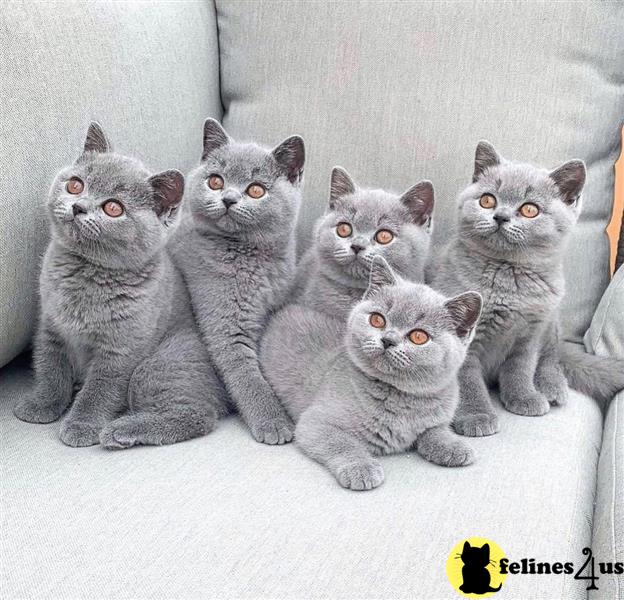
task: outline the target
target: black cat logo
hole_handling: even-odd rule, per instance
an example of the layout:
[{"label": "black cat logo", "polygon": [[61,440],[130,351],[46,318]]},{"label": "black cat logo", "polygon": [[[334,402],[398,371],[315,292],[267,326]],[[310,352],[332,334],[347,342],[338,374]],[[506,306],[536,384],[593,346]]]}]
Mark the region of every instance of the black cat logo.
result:
[{"label": "black cat logo", "polygon": [[463,563],[462,572],[463,582],[458,588],[465,594],[474,594],[481,595],[499,591],[502,586],[502,582],[496,589],[490,586],[491,578],[490,573],[487,568],[489,564],[496,564],[490,558],[490,545],[487,543],[480,547],[472,546],[469,541],[465,541],[460,557]]}]

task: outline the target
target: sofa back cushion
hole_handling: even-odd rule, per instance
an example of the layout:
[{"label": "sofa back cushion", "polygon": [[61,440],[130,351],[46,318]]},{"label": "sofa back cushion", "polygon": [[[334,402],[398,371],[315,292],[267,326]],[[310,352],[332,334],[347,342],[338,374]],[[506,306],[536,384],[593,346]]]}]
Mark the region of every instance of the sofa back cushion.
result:
[{"label": "sofa back cushion", "polygon": [[604,230],[609,219],[613,200],[613,165],[618,155],[624,105],[624,5],[620,3],[550,3],[420,2],[310,2],[299,0],[248,3],[217,0],[224,124],[234,136],[257,138],[271,144],[292,133],[300,133],[307,142],[306,186],[299,228],[301,250],[309,243],[313,222],[327,206],[330,168],[337,163],[345,167],[362,185],[403,190],[423,177],[431,179],[436,189],[434,239],[437,246],[447,240],[455,224],[455,196],[471,179],[475,146],[480,139],[489,139],[503,156],[552,167],[577,156],[589,165],[583,215],[565,254],[568,293],[561,312],[566,336],[581,339],[608,279],[608,244]]},{"label": "sofa back cushion", "polygon": [[16,2],[5,4],[0,12],[0,194],[3,206],[0,222],[0,367],[25,348],[29,341],[36,321],[39,262],[47,242],[47,226],[44,207],[48,188],[57,169],[73,161],[81,150],[89,120],[99,120],[118,150],[138,156],[152,169],[178,168],[186,170],[197,162],[201,153],[201,125],[206,116],[220,117],[216,25],[213,3],[186,1],[148,7],[142,2],[101,1],[76,3]]}]

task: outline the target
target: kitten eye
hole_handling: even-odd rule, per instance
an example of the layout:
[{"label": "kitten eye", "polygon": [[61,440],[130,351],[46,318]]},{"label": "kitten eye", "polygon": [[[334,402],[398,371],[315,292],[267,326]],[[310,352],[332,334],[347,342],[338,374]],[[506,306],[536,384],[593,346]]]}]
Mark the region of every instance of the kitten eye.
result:
[{"label": "kitten eye", "polygon": [[491,209],[495,207],[497,203],[497,202],[494,196],[490,194],[485,194],[483,195],[482,195],[479,201],[480,206],[487,209]]},{"label": "kitten eye", "polygon": [[520,211],[521,215],[527,218],[534,218],[541,212],[538,206],[532,203],[525,203],[520,207]]},{"label": "kitten eye", "polygon": [[211,190],[221,190],[224,186],[224,180],[218,175],[211,175],[208,180],[208,184]]},{"label": "kitten eye", "polygon": [[370,325],[375,328],[381,329],[385,327],[386,321],[384,317],[379,313],[374,312],[370,314],[369,321]]},{"label": "kitten eye", "polygon": [[124,208],[122,204],[114,200],[109,200],[102,205],[102,208],[106,215],[115,218],[121,216],[124,212]]},{"label": "kitten eye", "polygon": [[412,343],[416,345],[423,345],[428,342],[430,338],[428,334],[423,330],[419,329],[415,329],[409,333],[409,338]]},{"label": "kitten eye", "polygon": [[375,240],[380,244],[384,245],[390,243],[394,238],[394,234],[388,230],[383,229],[376,232],[375,236]]},{"label": "kitten eye", "polygon": [[254,183],[247,188],[246,192],[251,198],[258,199],[262,198],[266,192],[265,188],[260,184]]},{"label": "kitten eye", "polygon": [[338,224],[336,228],[336,232],[339,237],[344,238],[349,237],[352,233],[352,227],[349,223],[343,222]]},{"label": "kitten eye", "polygon": [[77,195],[81,193],[84,189],[84,184],[82,180],[76,177],[72,177],[66,184],[66,191],[73,195]]}]

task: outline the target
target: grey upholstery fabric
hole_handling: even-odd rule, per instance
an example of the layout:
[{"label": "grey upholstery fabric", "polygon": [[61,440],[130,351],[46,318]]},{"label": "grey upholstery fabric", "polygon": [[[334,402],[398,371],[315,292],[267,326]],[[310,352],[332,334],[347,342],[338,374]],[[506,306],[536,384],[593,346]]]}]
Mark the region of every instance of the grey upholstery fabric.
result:
[{"label": "grey upholstery fabric", "polygon": [[159,2],[151,6],[138,2],[5,2],[0,12],[0,192],[3,208],[0,220],[0,366],[24,349],[30,339],[35,319],[39,260],[47,240],[43,203],[54,172],[74,159],[80,151],[89,120],[100,120],[118,149],[141,157],[154,169],[177,167],[186,170],[198,160],[201,152],[201,123],[206,116],[220,117],[218,54],[213,3],[206,2]]},{"label": "grey upholstery fabric", "polygon": [[[601,561],[624,562],[624,393],[620,393],[612,402],[607,412],[599,461],[596,504],[594,516],[593,549]],[[624,358],[624,269],[620,268],[615,274],[598,307],[585,338],[585,345],[589,351],[603,355]],[[603,577],[598,591],[589,596],[596,599],[624,599],[624,581],[621,577]]]},{"label": "grey upholstery fabric", "polygon": [[[73,450],[58,441],[58,425],[29,425],[10,416],[11,407],[32,385],[30,373],[18,364],[0,370],[0,419],[2,502],[2,597],[7,598],[287,598],[458,598],[446,579],[445,566],[451,548],[466,536],[480,535],[496,541],[512,560],[532,556],[545,560],[581,560],[581,549],[590,543],[596,467],[603,421],[595,402],[573,393],[569,406],[538,419],[520,417],[501,411],[502,433],[471,441],[479,457],[475,465],[462,469],[449,469],[429,464],[414,454],[381,459],[388,479],[378,490],[362,493],[344,491],[322,467],[303,456],[294,446],[272,447],[255,443],[236,418],[223,422],[215,433],[201,439],[161,448],[139,448],[113,453],[97,447]],[[585,583],[568,576],[508,576],[501,598],[586,598]]]},{"label": "grey upholstery fabric", "polygon": [[[598,477],[592,548],[598,559],[603,562],[624,562],[624,416],[624,393],[620,393],[612,402],[607,413],[599,462]],[[590,600],[624,600],[624,580],[621,576],[604,576],[600,579],[598,591],[590,593]]]},{"label": "grey upholstery fabric", "polygon": [[489,139],[503,155],[553,167],[572,156],[587,160],[589,171],[583,217],[566,256],[568,292],[563,311],[566,335],[580,341],[608,279],[608,243],[603,231],[610,217],[613,197],[613,164],[618,156],[624,104],[624,88],[621,84],[624,67],[624,3],[611,2],[435,2],[411,1],[307,2],[303,0],[248,2],[217,1],[225,125],[235,136],[254,137],[272,143],[294,131],[304,136],[308,150],[305,202],[299,231],[302,248],[308,243],[312,222],[326,207],[330,168],[340,163],[362,184],[401,190],[425,176],[433,181],[437,192],[435,228],[436,242],[444,241],[453,225],[456,193],[470,181],[475,145],[480,138]]}]

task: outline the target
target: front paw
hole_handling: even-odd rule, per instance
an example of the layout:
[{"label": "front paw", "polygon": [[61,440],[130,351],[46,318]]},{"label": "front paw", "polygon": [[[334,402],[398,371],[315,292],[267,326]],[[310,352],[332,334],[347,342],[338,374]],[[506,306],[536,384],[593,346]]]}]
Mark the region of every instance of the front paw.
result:
[{"label": "front paw", "polygon": [[562,406],[568,403],[568,384],[564,374],[554,370],[549,372],[545,371],[535,380],[536,387],[546,398],[552,406]]},{"label": "front paw", "polygon": [[418,450],[419,454],[428,461],[441,466],[450,467],[457,467],[469,465],[473,463],[475,458],[473,449],[460,439],[445,439],[444,442],[419,445]]},{"label": "front paw", "polygon": [[252,435],[256,441],[271,445],[281,445],[292,441],[293,437],[294,427],[293,422],[284,414],[279,416],[270,418],[266,417],[251,425],[250,428]]},{"label": "front paw", "polygon": [[508,411],[523,416],[541,416],[550,411],[550,402],[540,393],[535,391],[535,393],[523,395],[522,397],[517,397],[510,400],[504,400],[503,404]]},{"label": "front paw", "polygon": [[460,435],[471,437],[481,437],[496,434],[500,429],[499,420],[497,415],[492,413],[485,413],[463,414],[456,414],[452,424],[455,431]]},{"label": "front paw", "polygon": [[43,424],[52,422],[58,420],[64,410],[63,406],[57,403],[51,404],[28,398],[17,403],[14,407],[13,412],[16,417],[21,420],[26,422]]},{"label": "front paw", "polygon": [[60,433],[60,438],[63,443],[72,447],[85,447],[99,444],[99,436],[101,427],[92,423],[77,421],[64,421],[61,426]]},{"label": "front paw", "polygon": [[337,480],[343,488],[359,491],[374,489],[383,483],[384,479],[384,472],[381,465],[378,461],[372,460],[370,462],[354,463],[347,464],[338,468],[335,475]]}]

